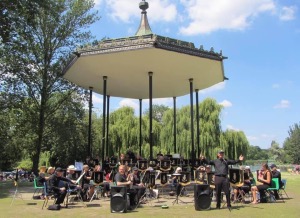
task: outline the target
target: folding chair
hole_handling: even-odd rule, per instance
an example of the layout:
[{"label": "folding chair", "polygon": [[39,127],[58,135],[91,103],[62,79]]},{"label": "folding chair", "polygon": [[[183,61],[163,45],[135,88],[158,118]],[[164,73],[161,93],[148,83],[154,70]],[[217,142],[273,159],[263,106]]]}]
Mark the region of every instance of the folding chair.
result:
[{"label": "folding chair", "polygon": [[44,187],[43,191],[44,197],[44,203],[43,201],[42,209],[47,206],[48,202],[50,198],[54,198],[54,205],[56,202],[56,195],[55,197],[54,193],[49,193],[47,189],[47,185],[45,181],[44,183]]},{"label": "folding chair", "polygon": [[283,191],[289,200],[289,197],[285,190],[287,181],[286,179],[283,179],[281,180],[283,185],[281,185],[283,186],[279,189],[278,194],[281,198],[282,200],[283,198]]},{"label": "folding chair", "polygon": [[[273,191],[279,191],[279,179],[277,178],[272,178],[271,185],[272,186],[265,191],[266,195],[270,200],[270,202],[276,202],[276,199],[273,193]],[[282,200],[284,201],[283,198]]]},{"label": "folding chair", "polygon": [[34,178],[33,185],[34,183],[34,189],[35,189],[33,194],[32,199],[34,198],[35,194],[40,194],[38,193],[44,189],[44,186],[38,186],[37,183],[37,178]]},{"label": "folding chair", "polygon": [[[81,194],[81,189],[75,189],[70,188],[70,186],[68,183],[68,187],[66,196],[65,207],[68,208],[68,206],[70,203],[72,199],[74,203],[74,199],[76,198],[84,205],[82,206],[86,206],[83,201]],[[70,197],[71,197],[72,197],[71,199]],[[69,201],[69,197],[70,199]]]}]

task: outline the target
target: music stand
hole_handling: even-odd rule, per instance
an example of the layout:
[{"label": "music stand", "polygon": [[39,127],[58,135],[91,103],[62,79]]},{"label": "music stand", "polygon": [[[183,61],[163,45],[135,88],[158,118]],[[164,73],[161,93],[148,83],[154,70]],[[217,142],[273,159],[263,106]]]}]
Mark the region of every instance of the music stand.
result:
[{"label": "music stand", "polygon": [[198,184],[206,184],[208,183],[207,178],[207,174],[205,170],[195,170],[195,182]]},{"label": "music stand", "polygon": [[215,189],[215,179],[214,172],[211,172],[207,173],[207,182],[210,186],[210,188]]},{"label": "music stand", "polygon": [[93,197],[97,197],[98,195],[98,191],[101,191],[101,194],[103,190],[101,189],[100,188],[100,187],[103,183],[103,179],[104,175],[103,171],[98,171],[100,172],[93,172],[92,177],[93,182],[94,180],[95,187],[96,187],[94,192],[90,200],[90,202],[95,198]]},{"label": "music stand", "polygon": [[155,159],[151,159],[150,161],[149,159],[149,167],[152,167],[153,169],[157,169],[158,162],[159,161]]},{"label": "music stand", "polygon": [[161,190],[161,195],[164,195],[164,187],[168,185],[169,184],[168,181],[168,173],[166,172],[161,172],[160,175],[160,184],[161,188],[162,192]]},{"label": "music stand", "polygon": [[16,175],[14,181],[14,185],[16,188],[14,192],[14,193],[10,206],[13,206],[11,205],[15,202],[14,201],[17,197],[23,200],[25,199],[22,198],[22,194],[18,192],[18,168],[16,171]]},{"label": "music stand", "polygon": [[185,187],[190,184],[191,179],[191,175],[190,172],[181,172],[180,180],[179,183],[182,187],[182,189],[180,191],[180,195],[182,195],[182,192],[187,190],[186,189]]},{"label": "music stand", "polygon": [[229,176],[230,186],[231,184],[232,188],[237,189],[238,193],[237,195],[237,199],[242,198],[242,201],[245,201],[244,197],[245,193],[241,188],[244,184],[244,170],[236,169],[231,169],[233,168],[229,169]]},{"label": "music stand", "polygon": [[138,160],[137,163],[139,171],[144,172],[148,167],[148,161],[146,160]]},{"label": "music stand", "polygon": [[179,164],[179,158],[172,158],[174,157],[170,158],[171,164],[172,167],[180,165]]},{"label": "music stand", "polygon": [[169,171],[171,168],[171,161],[169,160],[161,160],[160,163],[160,170],[166,172],[164,171]]},{"label": "music stand", "polygon": [[185,202],[180,199],[179,198],[179,197],[181,190],[179,191],[177,190],[179,185],[180,185],[180,182],[179,182],[181,178],[182,174],[178,173],[176,174],[172,174],[172,176],[175,176],[177,181],[176,194],[176,199],[172,202],[173,206],[175,203],[179,204],[179,202],[182,203],[187,203]]}]

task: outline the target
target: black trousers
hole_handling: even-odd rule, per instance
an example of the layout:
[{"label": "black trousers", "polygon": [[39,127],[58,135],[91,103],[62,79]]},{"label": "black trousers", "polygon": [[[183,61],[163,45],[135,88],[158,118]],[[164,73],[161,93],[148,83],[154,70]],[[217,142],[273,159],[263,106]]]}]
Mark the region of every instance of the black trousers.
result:
[{"label": "black trousers", "polygon": [[62,204],[64,201],[64,199],[66,195],[66,191],[58,191],[60,192],[55,192],[55,195],[57,198],[55,203],[58,204]]},{"label": "black trousers", "polygon": [[221,191],[223,190],[226,196],[227,206],[231,206],[230,199],[230,189],[229,191],[230,186],[229,179],[227,177],[215,176],[215,187],[216,191],[217,207],[220,207],[221,205]]}]

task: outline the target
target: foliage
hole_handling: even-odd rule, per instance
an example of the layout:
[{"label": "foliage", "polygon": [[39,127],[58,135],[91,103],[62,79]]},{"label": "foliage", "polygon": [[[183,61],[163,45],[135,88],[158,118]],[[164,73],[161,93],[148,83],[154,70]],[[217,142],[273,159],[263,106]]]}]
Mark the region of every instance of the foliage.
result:
[{"label": "foliage", "polygon": [[258,146],[256,146],[250,145],[248,149],[247,156],[247,160],[267,160],[268,158],[268,151],[264,149],[262,149]]},{"label": "foliage", "polygon": [[18,11],[10,11],[13,17],[19,16],[18,22],[14,22],[14,33],[5,44],[1,44],[1,63],[2,71],[0,80],[1,82],[1,94],[6,103],[6,108],[16,108],[21,110],[21,116],[24,120],[20,124],[18,132],[26,137],[24,144],[28,153],[33,161],[33,170],[37,171],[40,155],[44,148],[48,149],[45,140],[51,128],[50,120],[58,109],[67,101],[71,101],[75,92],[83,101],[85,92],[62,78],[62,70],[70,54],[75,48],[77,44],[81,44],[86,42],[92,38],[90,32],[83,30],[97,20],[96,12],[91,13],[90,11],[94,4],[92,0],[81,1],[73,0],[46,0],[41,4],[34,5],[38,12],[29,20],[27,19],[28,13],[22,13],[18,14]]},{"label": "foliage", "polygon": [[300,164],[300,122],[299,124],[295,123],[294,125],[290,127],[288,132],[289,136],[285,139],[283,146],[285,152],[286,152],[289,163]]}]

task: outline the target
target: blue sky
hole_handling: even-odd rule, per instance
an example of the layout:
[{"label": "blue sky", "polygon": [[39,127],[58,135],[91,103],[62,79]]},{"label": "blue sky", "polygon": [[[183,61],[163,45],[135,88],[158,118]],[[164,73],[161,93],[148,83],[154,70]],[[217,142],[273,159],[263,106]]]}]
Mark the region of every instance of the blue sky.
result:
[{"label": "blue sky", "polygon": [[[197,48],[202,44],[207,51],[213,46],[216,52],[222,50],[224,55],[229,58],[224,62],[225,74],[230,80],[199,92],[199,101],[211,96],[224,106],[221,117],[223,131],[229,129],[240,130],[245,133],[251,145],[256,145],[262,148],[269,148],[272,140],[278,142],[281,146],[288,134],[289,127],[299,122],[300,103],[299,99],[300,91],[300,0],[295,0],[148,0],[149,6],[147,15],[153,33],[194,43]],[[94,0],[101,19],[90,28],[97,40],[104,37],[115,38],[134,36],[139,24],[141,11],[138,7],[140,0]],[[138,100],[117,98],[112,97],[110,103],[111,112],[124,105],[133,106],[138,114]],[[93,98],[94,112],[102,113],[102,96],[95,94]],[[189,95],[177,98],[177,104],[178,108],[189,104]],[[174,101],[170,99],[156,99],[153,103],[166,105],[172,107]],[[143,100],[143,110],[149,107],[148,100]]]}]

